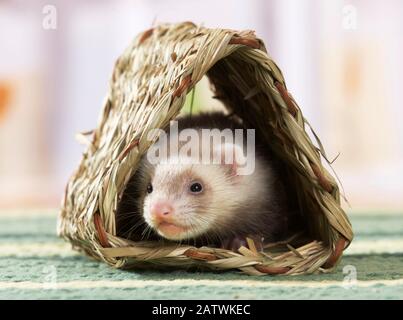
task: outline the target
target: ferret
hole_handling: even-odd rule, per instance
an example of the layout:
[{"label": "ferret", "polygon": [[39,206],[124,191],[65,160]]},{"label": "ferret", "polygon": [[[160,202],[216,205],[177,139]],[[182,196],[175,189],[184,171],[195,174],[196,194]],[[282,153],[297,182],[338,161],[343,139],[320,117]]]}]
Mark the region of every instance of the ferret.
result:
[{"label": "ferret", "polygon": [[[247,140],[243,139],[241,144],[221,142],[208,147],[211,152],[210,161],[214,155],[223,160],[224,150],[233,155],[232,163],[216,162],[197,163],[189,161],[188,154],[174,154],[171,150],[167,151],[166,161],[153,163],[145,156],[141,159],[138,169],[129,182],[118,207],[117,216],[117,235],[135,241],[147,239],[170,241],[200,245],[210,245],[236,251],[242,246],[247,246],[246,237],[252,238],[260,251],[264,242],[280,241],[287,235],[296,216],[295,212],[288,203],[282,175],[276,160],[266,146],[256,138],[253,172],[241,175],[238,160],[246,160],[244,156]],[[186,116],[177,120],[179,133],[186,129],[194,129],[198,134],[204,129],[229,129],[233,134],[237,128],[246,131],[246,127],[239,121],[233,117],[219,113]],[[201,145],[206,139],[202,137],[195,141]],[[179,142],[179,147],[185,144]]]}]

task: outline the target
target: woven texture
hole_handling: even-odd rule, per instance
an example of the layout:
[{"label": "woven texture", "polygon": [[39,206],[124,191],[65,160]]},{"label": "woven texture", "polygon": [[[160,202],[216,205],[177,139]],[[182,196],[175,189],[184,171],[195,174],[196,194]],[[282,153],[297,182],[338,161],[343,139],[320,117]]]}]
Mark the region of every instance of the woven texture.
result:
[{"label": "woven texture", "polygon": [[[351,221],[354,227],[355,239],[346,251],[339,265],[333,273],[295,276],[285,276],[267,277],[249,276],[236,271],[219,272],[190,272],[179,270],[168,272],[161,272],[153,270],[133,270],[129,272],[112,268],[71,250],[70,245],[55,236],[54,231],[56,211],[30,210],[0,210],[0,299],[188,299],[240,299],[244,300],[263,299],[403,299],[403,212],[397,213],[376,212],[351,215]],[[358,282],[352,282],[355,275]]]},{"label": "woven texture", "polygon": [[[237,32],[232,30],[204,28],[188,23],[162,25],[144,32],[137,37],[116,62],[109,88],[97,128],[93,131],[80,134],[79,139],[88,145],[78,168],[68,182],[58,225],[58,233],[72,242],[75,247],[116,267],[156,266],[160,268],[197,266],[214,269],[238,269],[253,275],[288,273],[297,274],[331,270],[336,264],[345,248],[353,238],[351,225],[340,205],[339,189],[335,180],[321,164],[321,155],[325,157],[323,149],[318,138],[319,147],[315,147],[305,130],[307,123],[295,101],[288,92],[281,71],[268,55],[262,41],[256,37],[252,31]],[[197,248],[185,245],[165,246],[152,242],[133,242],[116,236],[115,213],[126,184],[135,171],[140,158],[153,142],[146,138],[151,129],[164,127],[179,114],[184,104],[186,95],[205,74],[209,77],[216,97],[222,101],[229,111],[241,117],[244,122],[252,125],[288,168],[290,184],[297,195],[301,211],[309,223],[309,238],[301,245],[293,246],[292,242],[269,245],[264,254],[242,247],[239,253],[217,248]]]}]

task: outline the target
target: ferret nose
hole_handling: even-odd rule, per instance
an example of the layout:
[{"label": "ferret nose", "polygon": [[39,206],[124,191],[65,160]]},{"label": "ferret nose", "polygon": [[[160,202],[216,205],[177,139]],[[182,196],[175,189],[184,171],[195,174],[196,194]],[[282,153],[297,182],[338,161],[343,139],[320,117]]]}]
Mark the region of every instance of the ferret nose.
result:
[{"label": "ferret nose", "polygon": [[171,213],[172,215],[173,210],[172,206],[167,202],[163,201],[164,202],[158,202],[153,204],[151,208],[151,215],[157,220],[165,220],[170,217]]}]

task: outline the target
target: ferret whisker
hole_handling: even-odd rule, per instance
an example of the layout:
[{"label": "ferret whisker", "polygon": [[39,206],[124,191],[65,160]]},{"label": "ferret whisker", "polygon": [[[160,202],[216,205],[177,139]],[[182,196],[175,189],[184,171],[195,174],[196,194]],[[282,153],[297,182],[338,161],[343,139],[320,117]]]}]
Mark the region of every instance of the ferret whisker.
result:
[{"label": "ferret whisker", "polygon": [[133,225],[129,230],[134,228],[138,228],[137,227],[142,225],[146,223],[144,220],[140,220],[138,221],[134,224]]},{"label": "ferret whisker", "polygon": [[[281,163],[273,159],[273,152],[267,148],[266,143],[262,144],[258,137],[255,146],[255,171],[250,175],[238,175],[235,183],[233,174],[229,174],[229,167],[218,164],[183,164],[150,164],[145,156],[141,158],[126,186],[125,191],[120,202],[116,218],[117,232],[119,236],[123,233],[130,238],[157,240],[163,244],[172,243],[179,245],[211,245],[222,246],[228,241],[249,235],[261,235],[265,237],[283,232],[287,227],[284,219],[291,217],[287,203],[287,194],[284,189]],[[198,130],[205,129],[231,129],[246,129],[242,122],[218,113],[182,118],[179,122],[179,130],[190,128]],[[147,221],[150,214],[163,214],[162,218],[168,222],[177,221],[178,225],[184,224],[189,228],[179,233],[175,228],[167,229],[172,236],[163,236],[165,226],[153,227]],[[166,211],[153,213],[150,209],[158,204],[161,211],[172,206],[172,215],[164,217]],[[200,184],[201,190],[191,190],[195,180]],[[199,146],[204,140],[196,140]],[[246,150],[247,145],[238,146]],[[216,144],[210,147],[214,152]],[[245,138],[242,143],[248,143]],[[170,149],[166,155],[171,155]]]},{"label": "ferret whisker", "polygon": [[141,240],[147,240],[149,238],[149,234],[151,230],[151,226],[147,225],[145,229],[143,231],[141,236]]},{"label": "ferret whisker", "polygon": [[128,232],[127,233],[128,236],[126,236],[130,239],[132,239],[135,232],[136,231],[141,228],[139,227],[141,226],[138,226],[134,228],[130,228]]}]

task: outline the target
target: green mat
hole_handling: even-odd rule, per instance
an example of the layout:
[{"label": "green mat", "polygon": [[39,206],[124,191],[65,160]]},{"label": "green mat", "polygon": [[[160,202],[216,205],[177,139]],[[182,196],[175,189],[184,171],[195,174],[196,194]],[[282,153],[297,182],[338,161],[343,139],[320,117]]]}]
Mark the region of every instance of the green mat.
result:
[{"label": "green mat", "polygon": [[56,212],[0,212],[0,299],[367,299],[403,299],[403,214],[356,214],[351,217],[356,236],[355,240],[346,253],[336,271],[330,274],[286,277],[282,276],[253,277],[236,272],[212,273],[177,271],[173,272],[129,271],[117,270],[72,251],[69,244],[55,236]]}]

